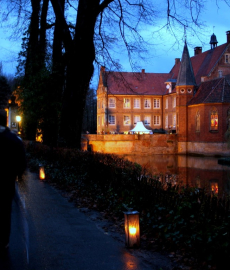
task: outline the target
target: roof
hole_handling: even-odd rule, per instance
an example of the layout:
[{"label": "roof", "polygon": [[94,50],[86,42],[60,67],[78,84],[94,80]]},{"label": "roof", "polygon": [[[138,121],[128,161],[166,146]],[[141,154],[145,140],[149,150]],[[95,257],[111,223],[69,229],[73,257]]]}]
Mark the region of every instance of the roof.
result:
[{"label": "roof", "polygon": [[[218,61],[227,48],[227,46],[230,44],[226,43],[222,45],[221,45],[209,50],[199,54],[192,57],[191,56],[191,61],[197,85],[201,84],[201,77],[210,75],[211,72],[215,66],[218,62]],[[172,76],[172,78],[176,79],[178,75],[181,64],[181,62],[176,63],[170,72]]]},{"label": "roof", "polygon": [[196,85],[196,83],[192,66],[186,41],[185,41],[183,53],[179,71],[177,79],[177,84],[178,86],[185,85]]},{"label": "roof", "polygon": [[169,77],[169,73],[146,73],[142,72],[138,73],[128,72],[104,72],[103,77],[104,77],[103,81],[105,86],[107,86],[108,90],[108,94],[125,95],[163,95],[166,91],[166,87],[165,83]]},{"label": "roof", "polygon": [[227,76],[208,81],[201,83],[201,84],[198,90],[192,99],[189,101],[187,105],[194,105],[204,103],[202,104],[213,103],[221,103],[230,102],[230,75],[227,75]]}]

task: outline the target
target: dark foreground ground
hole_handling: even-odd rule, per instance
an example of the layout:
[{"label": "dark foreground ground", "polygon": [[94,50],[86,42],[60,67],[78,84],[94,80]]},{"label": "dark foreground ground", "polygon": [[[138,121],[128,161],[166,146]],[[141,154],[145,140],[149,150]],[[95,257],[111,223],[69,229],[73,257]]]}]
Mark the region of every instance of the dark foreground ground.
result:
[{"label": "dark foreground ground", "polygon": [[123,232],[116,230],[115,225],[103,218],[102,213],[85,208],[77,207],[72,203],[68,201],[68,196],[46,183],[39,180],[37,175],[28,171],[26,175],[25,183],[21,185],[19,190],[20,196],[20,203],[13,202],[12,221],[12,231],[8,253],[5,257],[0,257],[0,270],[114,270],[126,270],[130,269],[135,270],[165,270],[190,269],[171,261],[169,255],[140,249],[127,249],[125,245]]}]

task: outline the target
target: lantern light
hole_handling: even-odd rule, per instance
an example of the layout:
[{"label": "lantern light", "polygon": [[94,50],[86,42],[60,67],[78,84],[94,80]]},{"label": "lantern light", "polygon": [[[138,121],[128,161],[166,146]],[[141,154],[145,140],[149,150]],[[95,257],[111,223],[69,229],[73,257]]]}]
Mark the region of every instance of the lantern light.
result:
[{"label": "lantern light", "polygon": [[129,212],[124,212],[125,220],[125,234],[126,240],[125,242],[127,247],[130,248],[138,248],[140,245],[140,235],[139,216],[139,212],[137,211],[127,211]]},{"label": "lantern light", "polygon": [[40,164],[39,169],[39,178],[40,180],[44,180],[45,178],[45,171],[44,166],[41,166]]}]

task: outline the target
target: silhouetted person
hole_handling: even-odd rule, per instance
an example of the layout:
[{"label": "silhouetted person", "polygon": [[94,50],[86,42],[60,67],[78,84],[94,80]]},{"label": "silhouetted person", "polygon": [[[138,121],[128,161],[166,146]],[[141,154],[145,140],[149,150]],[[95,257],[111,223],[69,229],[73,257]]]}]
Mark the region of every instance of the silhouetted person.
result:
[{"label": "silhouetted person", "polygon": [[0,217],[1,221],[0,236],[0,249],[1,253],[4,253],[9,245],[10,232],[11,222],[11,207],[15,192],[15,182],[18,176],[20,180],[26,168],[26,164],[25,149],[22,140],[18,138],[18,136],[12,132],[10,130],[6,125],[6,111],[0,111],[0,153],[1,157],[0,162]]}]

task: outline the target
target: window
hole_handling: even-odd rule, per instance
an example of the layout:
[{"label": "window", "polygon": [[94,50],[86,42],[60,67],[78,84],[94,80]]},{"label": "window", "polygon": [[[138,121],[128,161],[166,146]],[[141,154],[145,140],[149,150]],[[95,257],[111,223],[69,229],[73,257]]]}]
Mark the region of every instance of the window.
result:
[{"label": "window", "polygon": [[137,122],[141,121],[140,120],[140,116],[138,115],[134,115],[134,123],[136,126]]},{"label": "window", "polygon": [[130,108],[130,99],[128,98],[124,98],[124,108]]},{"label": "window", "polygon": [[230,63],[230,54],[225,54],[225,63]]},{"label": "window", "polygon": [[144,99],[144,108],[151,108],[151,99]]},{"label": "window", "polygon": [[167,130],[168,126],[168,115],[166,115],[165,118],[165,127]]},{"label": "window", "polygon": [[197,111],[196,116],[196,132],[200,132],[200,113],[201,112]]},{"label": "window", "polygon": [[109,115],[109,120],[108,118],[109,121],[110,126],[111,125],[115,125],[115,116],[113,115]]},{"label": "window", "polygon": [[165,109],[168,109],[168,96],[165,101]]},{"label": "window", "polygon": [[101,104],[101,108],[104,108],[104,101],[102,99]]},{"label": "window", "polygon": [[154,125],[160,125],[160,116],[158,115],[154,115]]},{"label": "window", "polygon": [[210,113],[210,129],[211,131],[216,130],[218,130],[218,113],[216,108],[213,108]]},{"label": "window", "polygon": [[146,125],[150,125],[151,121],[151,116],[145,116],[144,119],[144,124]]},{"label": "window", "polygon": [[173,114],[173,129],[177,128],[176,127],[176,114]]},{"label": "window", "polygon": [[99,115],[98,118],[98,126],[100,126],[100,121],[101,123],[100,117]]},{"label": "window", "polygon": [[98,101],[98,109],[100,109],[101,105],[101,101],[99,99]]},{"label": "window", "polygon": [[154,99],[154,108],[160,108],[160,99]]},{"label": "window", "polygon": [[134,108],[140,108],[140,99],[138,98],[134,98]]},{"label": "window", "polygon": [[115,98],[109,98],[109,103],[108,101],[109,105],[108,103],[109,108],[115,108],[116,107]]},{"label": "window", "polygon": [[176,97],[173,97],[173,106],[175,109],[176,105]]},{"label": "window", "polygon": [[130,120],[130,116],[126,115],[124,115],[124,125],[130,125],[131,121]]}]

